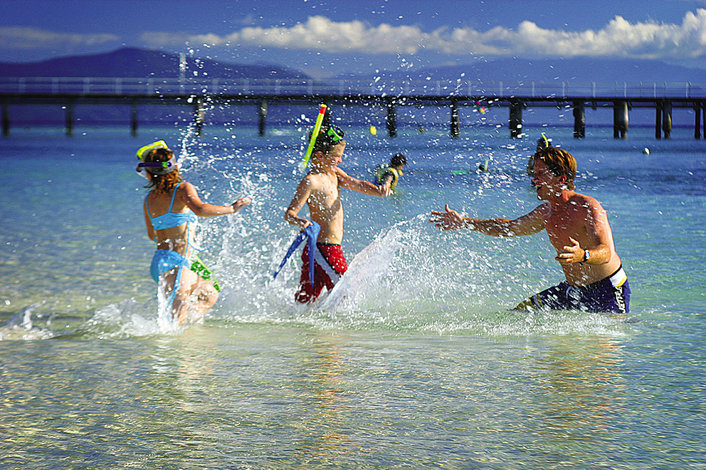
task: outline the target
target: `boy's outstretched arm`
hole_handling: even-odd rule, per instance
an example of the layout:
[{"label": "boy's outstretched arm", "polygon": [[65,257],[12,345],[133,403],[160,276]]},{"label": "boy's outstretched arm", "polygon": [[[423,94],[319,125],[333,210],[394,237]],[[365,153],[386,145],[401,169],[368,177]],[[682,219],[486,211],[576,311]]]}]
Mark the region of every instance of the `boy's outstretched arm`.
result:
[{"label": "boy's outstretched arm", "polygon": [[336,172],[340,186],[365,194],[382,197],[390,196],[391,191],[389,186],[379,186],[367,181],[363,181],[348,175],[342,170],[340,168],[336,168]]}]

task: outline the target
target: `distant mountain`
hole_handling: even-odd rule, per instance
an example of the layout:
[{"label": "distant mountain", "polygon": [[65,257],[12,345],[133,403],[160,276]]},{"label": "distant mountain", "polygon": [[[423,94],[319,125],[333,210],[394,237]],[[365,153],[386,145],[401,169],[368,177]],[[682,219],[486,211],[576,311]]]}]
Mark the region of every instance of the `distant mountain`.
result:
[{"label": "distant mountain", "polygon": [[[688,68],[649,60],[584,58],[552,59],[532,59],[509,58],[474,62],[469,64],[373,73],[348,74],[340,75],[333,79],[372,81],[376,80],[429,80],[481,82],[567,82],[679,82],[706,83],[706,69]],[[0,76],[9,77],[148,77],[179,78],[179,55],[167,52],[134,48],[122,48],[108,53],[65,57],[30,63],[0,63]],[[205,58],[186,57],[186,77],[197,71],[199,77],[220,78],[248,78],[311,79],[308,75],[300,71],[273,64],[261,64],[251,65],[227,63]]]},{"label": "distant mountain", "polygon": [[[64,57],[30,63],[0,63],[0,76],[11,77],[128,77],[142,78],[146,77],[179,78],[179,55],[172,53],[134,48],[122,48],[109,53]],[[186,71],[187,77],[198,71],[198,77],[221,78],[248,78],[309,79],[307,75],[301,72],[276,65],[249,65],[225,63],[209,59],[186,57]]]},{"label": "distant mountain", "polygon": [[585,82],[679,82],[706,83],[706,69],[697,69],[671,65],[662,62],[647,60],[580,58],[568,59],[505,59],[477,62],[465,65],[458,65],[403,71],[385,71],[375,74],[348,74],[335,77],[340,79],[363,80],[373,80],[378,77],[383,80],[432,80],[453,81],[458,80],[474,82],[554,82],[558,81]]}]

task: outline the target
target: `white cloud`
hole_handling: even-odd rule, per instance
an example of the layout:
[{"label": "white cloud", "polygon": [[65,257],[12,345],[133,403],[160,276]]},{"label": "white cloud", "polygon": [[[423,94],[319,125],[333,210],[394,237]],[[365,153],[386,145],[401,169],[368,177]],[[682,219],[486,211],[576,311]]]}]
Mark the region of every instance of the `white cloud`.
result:
[{"label": "white cloud", "polygon": [[247,27],[226,36],[212,34],[190,35],[170,33],[145,33],[141,38],[148,46],[191,45],[280,48],[294,50],[307,50],[336,53],[383,54],[398,54],[413,55],[422,50],[449,54],[470,55],[506,55],[529,54],[541,56],[614,56],[648,58],[697,58],[706,55],[706,8],[686,13],[681,24],[670,24],[651,22],[631,23],[618,15],[600,30],[568,31],[541,28],[535,22],[524,21],[515,29],[496,27],[484,32],[467,27],[451,29],[443,28],[430,32],[424,32],[417,26],[394,26],[384,23],[374,27],[361,21],[337,22],[323,16],[312,16],[305,22],[289,27]]},{"label": "white cloud", "polygon": [[80,34],[58,33],[30,27],[0,27],[0,48],[25,49],[31,49],[51,47],[54,48],[62,46],[66,47],[85,46],[97,45],[120,40],[119,36],[111,34]]}]

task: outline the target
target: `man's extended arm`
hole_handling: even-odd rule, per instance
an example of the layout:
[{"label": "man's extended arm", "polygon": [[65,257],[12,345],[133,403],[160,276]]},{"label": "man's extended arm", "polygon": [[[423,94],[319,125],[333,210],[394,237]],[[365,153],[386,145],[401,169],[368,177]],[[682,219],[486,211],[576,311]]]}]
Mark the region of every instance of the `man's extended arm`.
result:
[{"label": "man's extended arm", "polygon": [[432,219],[428,220],[441,230],[454,230],[466,228],[492,236],[505,237],[529,235],[537,233],[544,229],[544,219],[542,215],[544,208],[541,204],[530,213],[516,219],[495,218],[489,219],[480,219],[462,216],[457,211],[450,209],[447,203],[444,212],[432,212]]}]

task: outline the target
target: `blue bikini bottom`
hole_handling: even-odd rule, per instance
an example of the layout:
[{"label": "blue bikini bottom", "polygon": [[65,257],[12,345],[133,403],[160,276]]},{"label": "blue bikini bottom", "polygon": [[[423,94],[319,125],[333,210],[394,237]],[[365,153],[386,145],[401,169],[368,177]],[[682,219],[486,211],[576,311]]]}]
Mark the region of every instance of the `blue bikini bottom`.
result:
[{"label": "blue bikini bottom", "polygon": [[187,259],[177,252],[172,250],[157,249],[152,260],[150,270],[151,275],[155,282],[159,282],[159,276],[164,273],[174,268],[183,266],[189,268],[190,264]]}]

